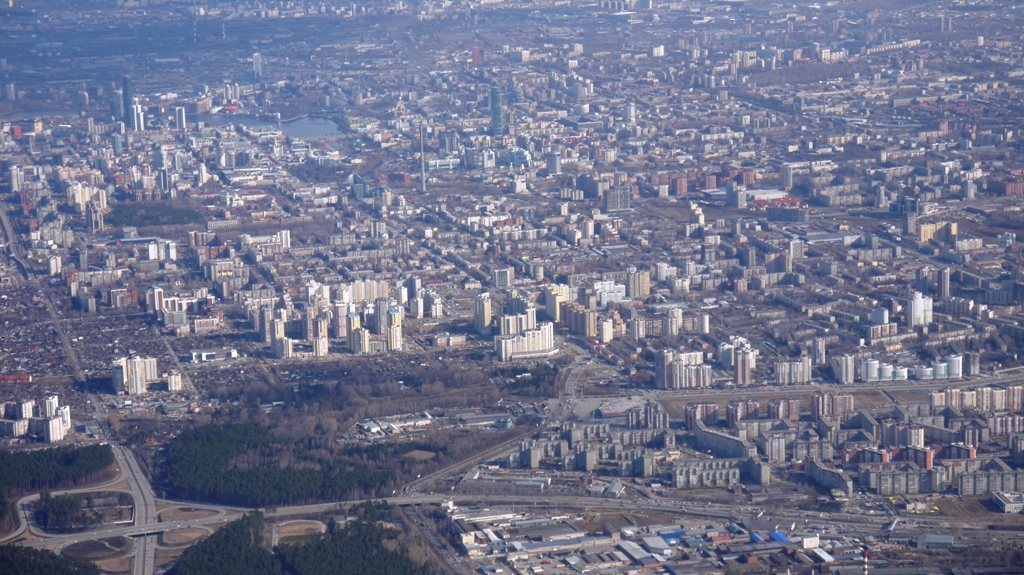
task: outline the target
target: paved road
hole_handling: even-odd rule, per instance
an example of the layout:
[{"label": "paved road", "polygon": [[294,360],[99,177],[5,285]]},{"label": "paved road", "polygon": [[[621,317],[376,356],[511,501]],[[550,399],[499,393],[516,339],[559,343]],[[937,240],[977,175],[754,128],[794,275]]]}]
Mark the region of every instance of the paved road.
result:
[{"label": "paved road", "polygon": [[[33,535],[40,537],[50,536],[36,526],[32,509],[35,501],[39,499],[40,494],[36,493],[21,498],[16,504],[16,518],[20,523],[16,530],[0,539],[0,544],[15,540],[27,531]],[[112,491],[111,487],[123,480],[123,475],[119,473],[115,478],[100,484],[84,488],[59,491],[52,491],[51,495],[55,496],[102,491]]]},{"label": "paved road", "polygon": [[458,575],[467,575],[454,556],[452,556],[447,547],[441,540],[431,527],[426,526],[426,522],[416,507],[412,507],[407,511],[403,510],[404,515],[425,535],[438,556],[447,563],[452,572]]},{"label": "paved road", "polygon": [[55,330],[67,357],[68,362],[72,367],[75,381],[80,383],[86,381],[86,377],[80,363],[76,352],[67,336],[60,317],[50,294],[49,290],[38,288],[38,280],[30,280],[36,284],[38,289],[42,293],[45,304]]},{"label": "paved road", "polygon": [[[624,511],[659,511],[738,522],[753,519],[757,514],[756,507],[748,504],[727,505],[665,498],[648,493],[648,498],[626,500],[571,496],[488,496],[451,494],[436,495],[417,492],[430,480],[497,456],[511,448],[519,441],[519,437],[471,458],[413,482],[398,496],[384,499],[395,505],[434,504],[450,500],[457,504],[514,505],[526,508],[593,508]],[[42,538],[24,543],[29,546],[63,546],[79,540],[123,536],[136,538],[134,575],[154,575],[156,535],[166,531],[193,527],[207,528],[227,521],[226,509],[245,511],[240,509],[183,502],[186,506],[212,509],[219,512],[213,517],[167,523],[158,522],[155,495],[133,454],[119,445],[113,445],[115,456],[136,503],[135,524],[75,534],[51,536],[34,529],[23,499],[19,504],[24,515],[24,524],[5,540],[13,540],[28,530]],[[884,515],[842,514],[821,514],[782,509],[770,511],[764,519],[786,525],[793,523],[828,524],[841,532],[862,534],[879,533],[892,518]],[[769,387],[743,390],[743,394],[764,395],[814,390],[887,391],[913,391],[979,385],[1011,379],[1005,374],[970,380],[869,384],[796,388],[783,390]],[[558,397],[552,400],[545,423],[564,421],[572,412],[577,381],[587,367],[577,360],[568,370]],[[980,530],[985,528],[961,519],[920,517],[900,528],[910,532],[957,527]],[[267,511],[268,518],[281,518],[334,511],[341,504],[354,504],[359,502],[331,502],[322,504],[281,507]],[[696,390],[692,392],[660,390],[643,392],[651,398],[735,396],[740,389]],[[414,523],[424,531],[444,560],[452,560],[434,534],[422,524],[422,518],[417,511],[411,517]],[[80,491],[109,489],[113,482]]]},{"label": "paved road", "polygon": [[[135,527],[149,528],[158,522],[154,493],[150,484],[140,467],[134,455],[128,450],[119,445],[112,445],[115,456],[128,482],[134,498],[136,510],[135,517]],[[155,567],[155,555],[156,541],[154,535],[144,535],[136,538],[135,547],[134,575],[152,575]]]},{"label": "paved road", "polygon": [[[58,535],[51,535],[38,528],[34,523],[31,507],[40,494],[34,494],[21,499],[17,504],[21,524],[17,530],[2,540],[7,541],[16,539],[27,531],[40,538],[23,544],[30,546],[46,546],[57,543],[60,547],[83,540],[91,540],[117,536],[136,537],[134,575],[152,575],[155,568],[156,533],[184,526],[179,524],[158,524],[155,496],[151,486],[132,453],[120,445],[110,444],[120,471],[119,476],[113,480],[87,488],[53,492],[58,495],[104,491],[121,491],[112,487],[123,480],[127,480],[135,505],[134,522],[129,526],[120,526],[86,532]],[[215,516],[192,522],[197,526],[223,522],[225,514],[221,508],[210,507],[219,512]]]},{"label": "paved road", "polygon": [[[756,517],[765,522],[777,523],[784,527],[794,523],[808,530],[823,532],[823,536],[883,534],[882,530],[893,518],[882,514],[870,515],[851,513],[810,513],[793,509],[767,510],[758,517],[759,506],[748,504],[717,504],[691,500],[665,498],[656,496],[652,499],[614,499],[572,496],[491,496],[451,494],[433,495],[416,493],[384,499],[395,505],[424,505],[451,501],[462,506],[481,504],[540,509],[558,508],[601,509],[608,511],[658,511],[696,518],[713,518],[721,521],[738,522],[748,521]],[[168,523],[156,523],[151,490],[129,452],[119,449],[118,459],[124,466],[123,473],[142,502],[135,525],[112,528],[85,533],[51,536],[25,543],[29,546],[65,545],[78,540],[120,536],[136,537],[137,556],[142,558],[134,573],[153,573],[153,545],[146,542],[160,532],[191,527],[204,528],[222,523],[228,519],[223,511],[214,517]],[[943,517],[918,516],[900,525],[899,530],[906,535],[957,527],[973,531],[979,538],[992,536],[985,526]],[[265,511],[268,518],[277,519],[336,511],[340,502],[283,507]],[[412,510],[410,516],[416,526],[423,530],[446,563],[452,560],[443,544],[424,523],[418,511]],[[996,538],[1016,538],[1016,533],[995,533]],[[342,502],[342,504],[355,504],[360,502]]]},{"label": "paved road", "polygon": [[0,222],[6,241],[9,256],[18,263],[25,278],[43,297],[47,311],[69,363],[73,370],[74,377],[77,382],[84,382],[86,378],[79,361],[62,325],[62,321],[50,296],[49,291],[42,286],[35,271],[30,265],[24,254],[24,247],[21,243],[20,238],[15,230],[5,209],[0,206]]},{"label": "paved road", "polygon": [[[469,460],[465,460],[449,466],[413,481],[403,488],[401,492],[410,494],[420,490],[431,481],[471,466],[481,461],[491,460],[516,447],[521,440],[533,434],[534,430],[528,429],[512,439],[478,454]],[[544,419],[541,428],[551,422],[564,420],[572,411],[578,369],[583,366],[575,362],[567,371],[565,382],[558,390],[559,397],[550,403],[549,413]]]}]

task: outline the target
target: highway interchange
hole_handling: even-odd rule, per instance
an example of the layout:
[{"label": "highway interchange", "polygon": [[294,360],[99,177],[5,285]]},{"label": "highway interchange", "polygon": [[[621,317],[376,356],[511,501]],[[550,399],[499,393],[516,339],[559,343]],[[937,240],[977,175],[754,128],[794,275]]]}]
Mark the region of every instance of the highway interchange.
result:
[{"label": "highway interchange", "polygon": [[[884,528],[892,522],[889,512],[811,513],[794,509],[767,510],[743,501],[730,504],[662,497],[648,490],[639,490],[636,497],[615,499],[574,496],[552,496],[548,497],[459,495],[455,493],[435,494],[427,490],[434,480],[459,473],[477,463],[494,460],[518,446],[519,436],[474,457],[413,481],[387,501],[398,506],[438,504],[445,501],[468,506],[517,506],[521,509],[597,509],[612,512],[666,512],[677,516],[742,522],[756,519],[786,525],[799,525],[839,537],[843,534],[882,535]],[[79,541],[123,536],[134,539],[133,575],[152,575],[162,570],[156,564],[156,549],[182,546],[161,546],[157,538],[161,533],[188,528],[202,529],[208,532],[248,511],[241,508],[157,499],[149,482],[132,452],[121,445],[112,444],[119,471],[118,477],[99,485],[54,494],[123,490],[124,483],[136,502],[134,517],[130,525],[111,526],[86,532],[67,534],[48,534],[34,524],[31,509],[39,494],[23,497],[18,503],[20,525],[16,531],[3,538],[0,542],[19,541],[23,545],[60,550]],[[581,379],[589,379],[601,372],[601,367],[591,365],[584,354],[576,354],[574,362],[564,373],[559,386],[559,397],[551,400],[543,424],[556,424],[571,417],[581,397],[577,395]],[[900,524],[898,529],[904,537],[927,531],[958,529],[992,539],[1019,537],[1015,532],[989,531],[975,521],[959,521],[944,517],[917,516]],[[922,391],[954,385],[963,386],[1002,381],[1006,376],[993,376],[958,382],[921,383],[917,382],[844,386],[844,390],[865,392]],[[330,502],[320,504],[283,507],[264,510],[270,522],[332,512],[348,502]],[[158,503],[166,510],[176,506],[210,510],[213,516],[177,521],[162,521],[158,512]],[[413,508],[408,515],[457,573],[463,570],[425,524],[418,511]],[[740,393],[750,396],[779,394],[781,390],[769,388],[748,388],[741,390],[701,390],[700,398],[733,397]],[[677,397],[695,397],[695,394],[655,390],[632,392],[656,400]],[[103,417],[98,398],[93,397],[97,417]]]}]

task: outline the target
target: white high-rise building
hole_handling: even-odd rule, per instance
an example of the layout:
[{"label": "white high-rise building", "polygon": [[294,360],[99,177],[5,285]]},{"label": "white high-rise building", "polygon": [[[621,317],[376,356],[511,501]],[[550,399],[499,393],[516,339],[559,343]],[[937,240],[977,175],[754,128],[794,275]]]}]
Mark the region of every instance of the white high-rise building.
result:
[{"label": "white high-rise building", "polygon": [[606,319],[599,323],[599,341],[602,343],[610,343],[614,338],[614,322],[610,319]]},{"label": "white high-rise building", "polygon": [[793,361],[779,361],[775,365],[776,384],[780,385],[799,384],[805,384],[810,382],[812,373],[811,360],[809,356],[805,355],[798,359]]},{"label": "white high-rise building", "polygon": [[493,271],[492,280],[495,287],[502,288],[510,287],[513,283],[515,278],[514,268],[510,267],[505,267],[503,268],[495,268]]},{"label": "white high-rise building", "polygon": [[178,106],[174,108],[175,120],[175,128],[180,130],[184,130],[187,124],[186,117],[186,108]]},{"label": "white high-rise building", "polygon": [[157,370],[157,360],[152,358],[128,357],[116,360],[112,367],[112,379],[116,393],[126,393],[130,395],[146,394],[146,384],[160,379]]},{"label": "white high-rise building", "polygon": [[133,104],[131,110],[131,114],[130,118],[131,122],[131,131],[145,131],[146,127],[145,118],[145,110],[141,104]]},{"label": "white high-rise building", "polygon": [[705,387],[711,384],[711,367],[703,365],[704,353],[699,351],[689,352],[676,352],[670,349],[666,349],[661,352],[656,361],[655,370],[656,386],[665,389],[680,389],[696,387]]},{"label": "white high-rise building", "polygon": [[474,300],[474,327],[477,332],[482,335],[489,334],[491,330],[492,316],[491,301],[489,293],[484,292],[477,295]]},{"label": "white high-rise building", "polygon": [[183,388],[183,380],[181,375],[179,371],[174,370],[169,374],[167,378],[168,386],[168,391],[173,392],[180,392]]},{"label": "white high-rise building", "polygon": [[915,291],[911,295],[907,300],[906,305],[906,312],[908,327],[913,328],[919,326],[926,326],[933,322],[933,302],[932,298]]},{"label": "white high-rise building", "polygon": [[853,383],[855,379],[856,359],[854,355],[847,354],[832,360],[832,365],[833,375],[840,384],[849,384]]},{"label": "white high-rise building", "polygon": [[51,418],[43,419],[43,438],[46,443],[54,443],[63,440],[65,436],[65,428],[61,418],[59,417],[53,417]]},{"label": "white high-rise building", "polygon": [[515,335],[506,335],[494,337],[495,351],[501,361],[507,361],[514,359],[545,356],[553,352],[555,348],[554,341],[554,332],[553,323],[545,322],[532,329],[524,330]]},{"label": "white high-rise building", "polygon": [[813,341],[812,355],[813,365],[824,365],[827,363],[826,348],[826,344],[825,339],[821,337],[816,337]]},{"label": "white high-rise building", "polygon": [[43,405],[43,411],[42,416],[48,418],[54,417],[58,415],[59,401],[57,394],[50,394],[45,397]]},{"label": "white high-rise building", "polygon": [[60,419],[63,430],[62,436],[70,431],[72,424],[70,411],[70,407],[66,405],[57,408],[57,412],[56,417]]},{"label": "white high-rise building", "polygon": [[262,57],[260,53],[254,53],[252,57],[253,65],[254,76],[257,81],[261,81],[263,74],[263,66]]},{"label": "white high-rise building", "polygon": [[24,173],[19,166],[15,165],[10,167],[9,172],[10,184],[12,192],[20,192],[25,183]]}]

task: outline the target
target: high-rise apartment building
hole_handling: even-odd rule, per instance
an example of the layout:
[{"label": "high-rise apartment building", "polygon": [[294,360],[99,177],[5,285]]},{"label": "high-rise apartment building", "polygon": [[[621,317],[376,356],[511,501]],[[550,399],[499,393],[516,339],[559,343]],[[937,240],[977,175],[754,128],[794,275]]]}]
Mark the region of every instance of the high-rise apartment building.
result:
[{"label": "high-rise apartment building", "polygon": [[826,345],[825,338],[821,337],[813,338],[812,359],[812,363],[817,366],[826,365],[827,361],[826,354]]},{"label": "high-rise apartment building", "polygon": [[735,364],[735,381],[736,385],[749,385],[752,381],[752,372],[755,367],[755,350],[748,348],[734,350]]},{"label": "high-rise apartment building", "polygon": [[116,360],[112,367],[112,379],[115,391],[119,393],[126,393],[130,395],[137,395],[146,393],[146,385],[151,382],[158,381],[157,362],[155,358],[129,357]]},{"label": "high-rise apartment building", "polygon": [[504,267],[502,268],[494,268],[492,275],[492,280],[495,287],[500,288],[510,287],[514,283],[515,277],[514,268],[510,267]]},{"label": "high-rise apartment building", "polygon": [[145,131],[146,127],[145,116],[145,110],[141,104],[134,104],[131,106],[130,129],[133,131]]},{"label": "high-rise apartment building", "polygon": [[477,295],[474,299],[474,328],[478,334],[487,335],[491,332],[492,314],[491,298],[489,293],[484,292]]},{"label": "high-rise apartment building", "polygon": [[906,302],[906,314],[908,327],[913,328],[920,326],[926,326],[932,323],[933,319],[933,301],[931,297],[924,296],[919,292],[913,292],[908,298]]},{"label": "high-rise apartment building", "polygon": [[818,421],[822,417],[829,417],[833,416],[840,417],[847,412],[854,410],[854,396],[847,394],[821,393],[817,393],[812,396],[812,416],[814,421]]},{"label": "high-rise apartment building", "polygon": [[506,135],[505,118],[505,100],[504,93],[499,87],[493,87],[490,91],[491,136],[498,137]]},{"label": "high-rise apartment building", "polygon": [[613,212],[631,210],[632,189],[628,186],[613,186],[604,192],[604,208],[605,212]]},{"label": "high-rise apartment building", "polygon": [[950,289],[951,271],[948,267],[940,270],[938,280],[938,295],[940,300],[944,301],[950,299]]},{"label": "high-rise apartment building", "polygon": [[127,75],[122,78],[121,103],[122,116],[121,117],[127,125],[131,123],[131,118],[130,116],[132,107],[135,103],[131,80]]},{"label": "high-rise apartment building", "polygon": [[800,402],[796,399],[787,398],[783,399],[773,399],[768,401],[768,419],[782,419],[794,421],[798,421],[800,417]]},{"label": "high-rise apartment building", "polygon": [[254,78],[256,82],[261,81],[263,76],[263,64],[262,57],[260,53],[254,53],[252,57]]},{"label": "high-rise apartment building", "polygon": [[651,288],[650,275],[649,271],[638,271],[636,267],[631,266],[627,268],[626,277],[626,296],[632,298],[641,298],[649,296]]},{"label": "high-rise apartment building", "polygon": [[545,312],[552,321],[557,324],[562,324],[561,309],[562,303],[570,300],[570,290],[569,286],[562,284],[549,284],[545,289],[544,294]]},{"label": "high-rise apartment building", "polygon": [[832,360],[832,367],[833,375],[840,384],[850,384],[855,381],[856,357],[853,355],[847,354]]},{"label": "high-rise apartment building", "polygon": [[508,361],[512,359],[539,357],[550,354],[555,348],[553,323],[545,322],[532,329],[528,329],[513,335],[504,335],[495,337],[495,351],[501,361]]},{"label": "high-rise apartment building", "polygon": [[186,108],[178,106],[174,108],[175,126],[176,129],[182,130],[186,129],[187,123],[186,112]]}]

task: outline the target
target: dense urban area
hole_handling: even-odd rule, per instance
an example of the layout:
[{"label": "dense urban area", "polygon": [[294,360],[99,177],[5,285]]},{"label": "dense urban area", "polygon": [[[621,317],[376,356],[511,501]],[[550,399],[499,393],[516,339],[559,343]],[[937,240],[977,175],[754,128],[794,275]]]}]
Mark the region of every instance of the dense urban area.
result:
[{"label": "dense urban area", "polygon": [[1014,0],[361,0],[0,0],[0,575],[628,574],[1009,575],[1024,573],[1024,246],[1024,76],[1024,5]]}]

